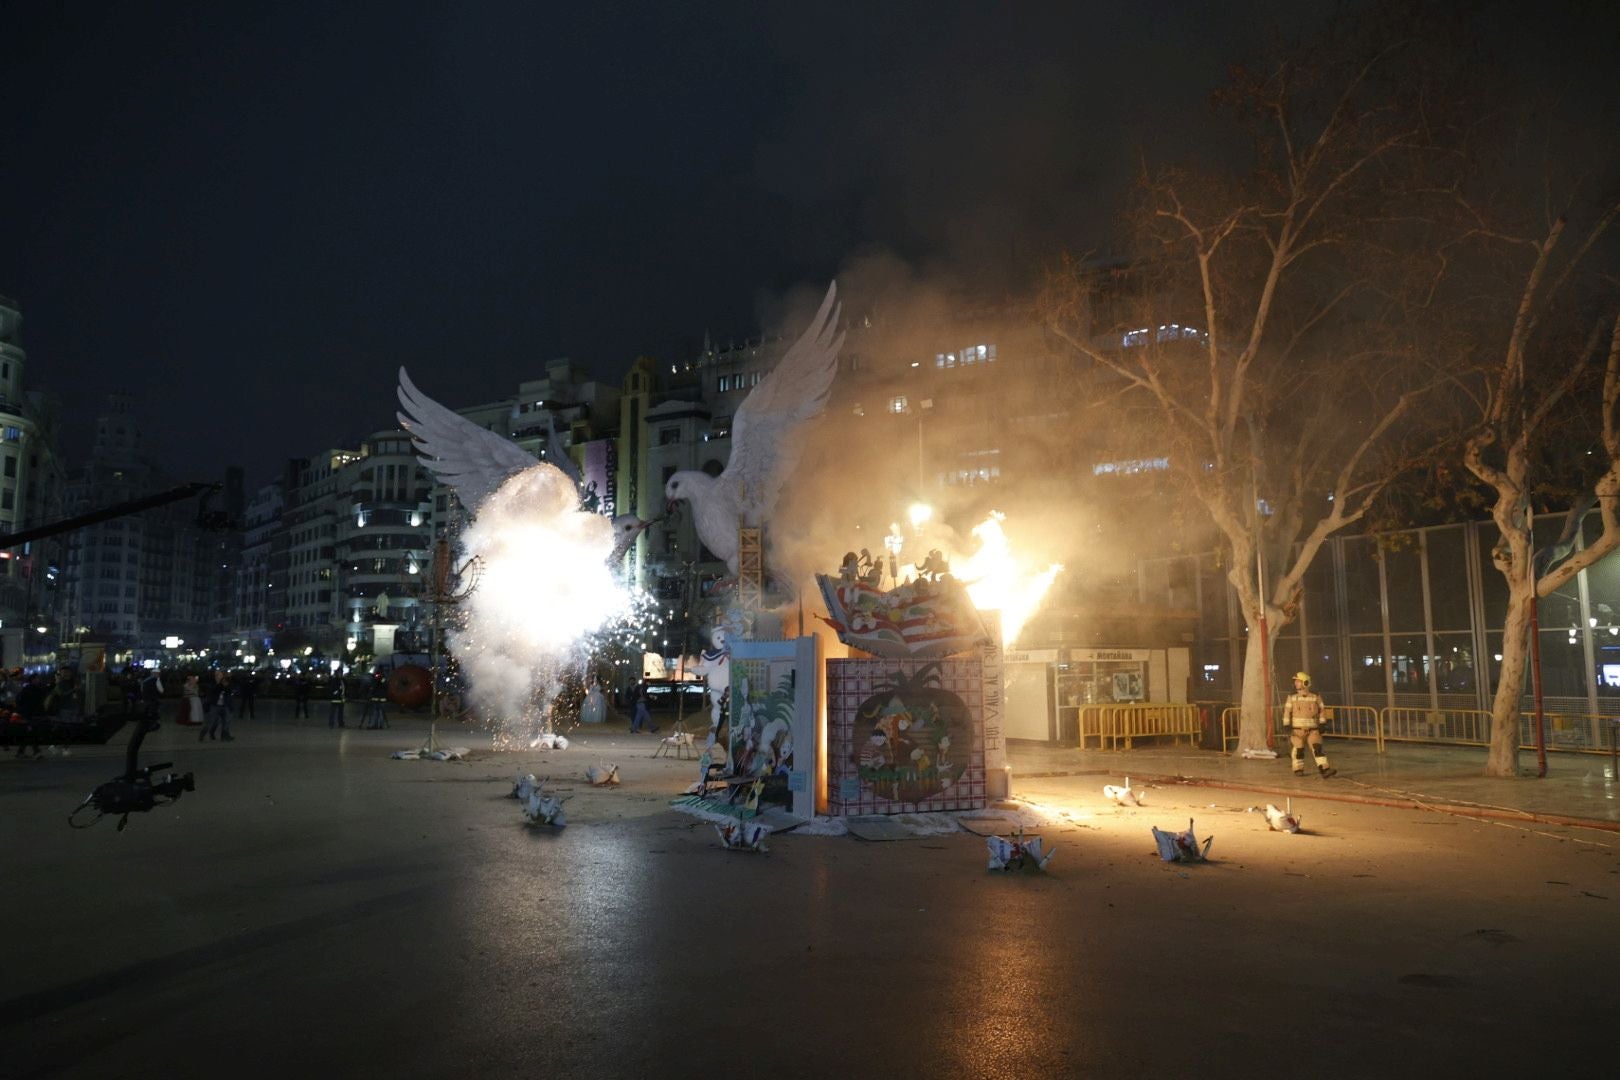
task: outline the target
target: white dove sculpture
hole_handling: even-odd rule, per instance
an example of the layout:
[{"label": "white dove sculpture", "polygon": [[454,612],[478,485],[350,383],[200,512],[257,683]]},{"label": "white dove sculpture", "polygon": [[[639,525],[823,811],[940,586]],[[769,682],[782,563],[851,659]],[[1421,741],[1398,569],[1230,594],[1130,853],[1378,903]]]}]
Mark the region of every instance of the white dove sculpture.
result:
[{"label": "white dove sculpture", "polygon": [[[485,500],[515,474],[543,464],[559,470],[582,493],[582,474],[566,451],[548,417],[548,461],[540,462],[517,444],[468,420],[420,391],[402,366],[399,371],[398,395],[403,411],[396,414],[401,426],[412,435],[413,442],[429,470],[454,491],[464,507],[475,516]],[[631,544],[650,523],[631,513],[612,518],[614,546],[608,560],[610,567],[618,567]]]},{"label": "white dove sculpture", "polygon": [[731,451],[726,469],[716,478],[697,470],[676,471],[664,486],[667,503],[688,502],[697,534],[705,547],[738,573],[738,525],[759,526],[769,520],[782,486],[801,454],[801,427],[824,408],[837,367],[837,357],[845,336],[837,328],[836,282],[830,286],[814,320],[776,366],[750,393],[738,408],[731,424]]}]

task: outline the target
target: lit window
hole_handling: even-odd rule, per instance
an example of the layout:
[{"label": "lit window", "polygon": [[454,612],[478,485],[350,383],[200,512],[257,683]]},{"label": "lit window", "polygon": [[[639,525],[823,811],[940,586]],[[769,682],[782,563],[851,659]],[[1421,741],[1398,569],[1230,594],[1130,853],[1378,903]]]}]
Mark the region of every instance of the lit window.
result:
[{"label": "lit window", "polygon": [[897,414],[902,414],[907,412],[907,398],[903,395],[894,397],[890,400],[889,407],[891,412]]},{"label": "lit window", "polygon": [[1168,458],[1161,457],[1149,459],[1137,459],[1097,463],[1093,465],[1093,474],[1097,476],[1113,474],[1118,475],[1132,475],[1144,472],[1169,470]]}]

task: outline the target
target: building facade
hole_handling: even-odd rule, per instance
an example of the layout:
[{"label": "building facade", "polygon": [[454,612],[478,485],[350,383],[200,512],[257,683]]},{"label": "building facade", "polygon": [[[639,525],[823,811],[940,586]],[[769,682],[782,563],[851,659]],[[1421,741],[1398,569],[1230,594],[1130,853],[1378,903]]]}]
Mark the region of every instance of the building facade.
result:
[{"label": "building facade", "polygon": [[[195,500],[185,499],[77,529],[68,534],[62,619],[63,638],[104,640],[115,659],[172,658],[176,649],[205,650],[218,629],[234,618],[229,611],[235,544],[228,531],[232,512],[240,513],[240,471],[228,469],[222,485],[225,497],[214,504],[219,523],[204,529]],[[114,394],[97,422],[88,460],[74,470],[66,486],[65,511],[74,517],[159,493],[176,486],[151,461],[143,445],[141,426],[125,395]]]},{"label": "building facade", "polygon": [[[0,536],[58,522],[64,515],[62,465],[56,449],[58,409],[53,397],[26,387],[26,353],[22,346],[20,305],[0,295]],[[52,634],[59,628],[60,570],[64,560],[63,537],[53,537],[0,551],[0,628],[36,635],[41,624]]]},{"label": "building facade", "polygon": [[[1499,532],[1489,521],[1430,526],[1382,536],[1331,537],[1308,570],[1298,617],[1279,632],[1273,667],[1274,696],[1286,694],[1292,673],[1305,669],[1329,704],[1400,708],[1489,710],[1499,680],[1507,590],[1490,557]],[[1620,705],[1620,560],[1611,555],[1586,569],[1539,605],[1539,642],[1546,709],[1572,715],[1612,715]],[[1205,700],[1235,700],[1240,694],[1247,630],[1224,571],[1210,555],[1151,560],[1143,564],[1141,596],[1196,613],[1195,696]],[[1539,547],[1554,544],[1563,526],[1562,518],[1550,516],[1535,527]],[[1583,543],[1595,537],[1601,525],[1594,515],[1584,522]]]}]

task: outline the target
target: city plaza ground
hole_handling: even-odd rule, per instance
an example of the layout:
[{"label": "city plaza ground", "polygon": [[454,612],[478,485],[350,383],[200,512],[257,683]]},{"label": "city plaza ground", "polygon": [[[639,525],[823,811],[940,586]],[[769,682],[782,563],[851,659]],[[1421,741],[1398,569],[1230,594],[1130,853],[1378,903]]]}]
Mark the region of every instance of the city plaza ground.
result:
[{"label": "city plaza ground", "polygon": [[[477,753],[467,762],[391,761],[390,752],[422,743],[426,723],[397,716],[387,731],[328,731],[322,717],[293,724],[286,702],[263,702],[226,745],[165,723],[143,757],[197,773],[197,791],[116,831],[111,821],[71,832],[65,817],[96,784],[120,771],[126,737],[43,760],[0,760],[0,1076],[525,1076],[1335,1076],[1612,1075],[1620,840],[1607,758],[1555,756],[1550,779],[1491,782],[1478,777],[1479,752],[1392,748],[1387,756],[1329,741],[1342,777],[1291,779],[1285,762],[1249,762],[1183,748],[1112,753],[1014,746],[1014,786],[1058,851],[1048,873],[988,873],[984,839],[965,831],[891,843],[792,832],[771,837],[766,855],[722,850],[709,823],[667,809],[696,766],[651,755],[657,739],[610,725],[560,752]],[[518,771],[535,771],[571,797],[562,831],[525,826],[509,790]],[[1180,866],[1157,859],[1148,827],[1184,828],[1215,836],[1209,865]],[[1250,809],[1290,793],[1309,835],[1276,834]],[[1100,787],[1129,773],[1148,798],[1140,809],[1108,805]],[[598,792],[576,777],[600,760],[619,763],[624,784]],[[469,732],[448,741],[487,746]]]}]

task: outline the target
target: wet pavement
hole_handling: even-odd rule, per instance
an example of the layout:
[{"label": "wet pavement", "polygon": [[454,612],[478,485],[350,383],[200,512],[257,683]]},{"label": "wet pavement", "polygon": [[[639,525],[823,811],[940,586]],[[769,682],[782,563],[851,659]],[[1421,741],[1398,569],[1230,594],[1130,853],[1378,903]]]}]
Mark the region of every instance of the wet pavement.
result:
[{"label": "wet pavement", "polygon": [[[1333,748],[1344,779],[1291,781],[1285,762],[1242,762],[1184,749],[1113,754],[1014,746],[1014,791],[1034,803],[1058,852],[1049,875],[987,873],[984,840],[967,833],[888,843],[785,833],[762,855],[722,850],[708,824],[666,808],[696,763],[650,757],[657,740],[612,730],[589,734],[561,753],[477,754],[469,762],[394,762],[391,751],[421,744],[426,725],[410,719],[382,731],[331,731],[263,702],[264,717],[237,723],[235,743],[204,742],[170,725],[150,738],[148,756],[197,773],[197,791],[116,831],[110,822],[70,832],[65,816],[94,785],[120,770],[124,739],[47,760],[0,763],[0,1076],[489,1075],[496,1071],[575,1077],[798,1076],[1462,1076],[1518,1070],[1606,1076],[1613,908],[1620,896],[1620,839],[1602,830],[1479,818],[1351,801],[1367,785],[1510,805],[1544,798],[1547,812],[1601,818],[1605,797],[1585,795],[1575,762],[1554,758],[1554,783],[1469,779],[1464,760],[1437,760],[1425,770]],[[568,797],[569,827],[560,831],[525,826],[509,793],[516,772],[535,771]],[[1189,816],[1216,839],[1210,864],[1182,868],[1155,858],[1148,826],[1181,827]],[[1309,836],[1273,834],[1250,808],[1270,790],[1292,790]],[[1100,785],[1127,772],[1148,792],[1145,808],[1107,806]],[[598,792],[576,777],[601,760],[621,764],[622,787]],[[1522,1036],[1480,1037],[1507,1022]]]},{"label": "wet pavement", "polygon": [[1520,758],[1521,775],[1510,779],[1484,776],[1485,749],[1390,743],[1381,755],[1370,741],[1327,739],[1328,757],[1338,775],[1323,780],[1308,762],[1306,776],[1292,777],[1286,744],[1276,760],[1255,760],[1187,747],[1146,745],[1127,751],[1064,748],[1038,743],[1013,743],[1009,751],[1015,793],[1025,781],[1058,777],[1139,777],[1159,783],[1194,782],[1267,796],[1323,798],[1391,805],[1441,807],[1500,818],[1582,822],[1620,831],[1620,785],[1615,782],[1613,759],[1608,755],[1550,752],[1546,777],[1536,777],[1536,754],[1524,751]]}]

